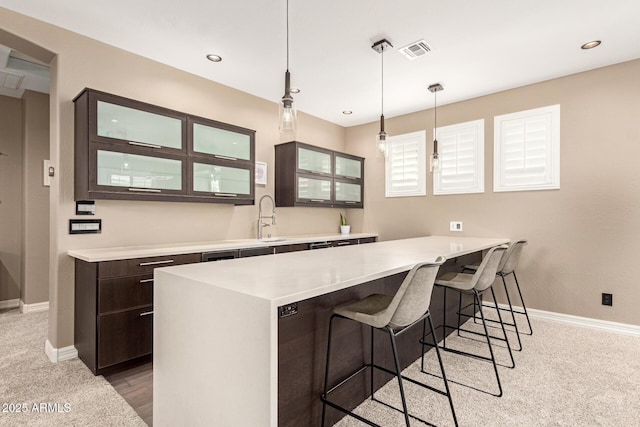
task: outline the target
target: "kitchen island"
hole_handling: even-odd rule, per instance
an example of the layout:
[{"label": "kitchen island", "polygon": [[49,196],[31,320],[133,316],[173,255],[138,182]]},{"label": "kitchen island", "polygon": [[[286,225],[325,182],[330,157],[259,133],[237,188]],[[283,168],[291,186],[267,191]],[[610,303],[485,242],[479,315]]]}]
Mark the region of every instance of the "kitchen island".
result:
[{"label": "kitchen island", "polygon": [[[322,356],[326,345],[326,320],[331,307],[373,292],[392,293],[412,266],[419,262],[432,261],[442,255],[450,260],[472,254],[509,241],[501,238],[442,237],[432,236],[261,257],[229,260],[223,263],[203,263],[155,269],[154,312],[154,424],[159,426],[190,425],[251,426],[314,425],[320,421],[315,415],[320,396],[314,392],[324,363]],[[361,350],[360,343],[350,343],[357,355]]]}]

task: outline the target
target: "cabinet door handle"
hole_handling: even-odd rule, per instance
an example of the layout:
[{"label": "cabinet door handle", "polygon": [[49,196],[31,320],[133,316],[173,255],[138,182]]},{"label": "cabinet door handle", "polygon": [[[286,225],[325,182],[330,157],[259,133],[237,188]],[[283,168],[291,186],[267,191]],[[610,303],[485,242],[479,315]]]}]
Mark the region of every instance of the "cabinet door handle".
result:
[{"label": "cabinet door handle", "polygon": [[326,200],[318,199],[310,199],[311,202],[323,203],[327,201]]},{"label": "cabinet door handle", "polygon": [[155,280],[151,278],[152,279],[144,279],[139,281],[139,283],[143,284],[146,283],[151,283]]},{"label": "cabinet door handle", "polygon": [[232,197],[236,197],[239,195],[232,193],[214,193],[215,196]]},{"label": "cabinet door handle", "polygon": [[141,317],[149,315],[153,315],[154,313],[153,309],[152,311],[145,312],[141,313],[140,314],[139,316]]},{"label": "cabinet door handle", "polygon": [[214,157],[221,159],[227,160],[231,160],[235,161],[239,159],[233,157],[220,155],[214,155]]},{"label": "cabinet door handle", "polygon": [[344,203],[349,204],[355,204],[358,202],[352,201],[347,201]]},{"label": "cabinet door handle", "polygon": [[157,189],[138,188],[128,188],[129,191],[144,192],[157,193],[161,193],[161,190]]},{"label": "cabinet door handle", "polygon": [[352,243],[350,242],[338,242],[337,245],[338,246],[350,245]]},{"label": "cabinet door handle", "polygon": [[160,145],[145,143],[138,142],[132,141],[127,142],[131,145],[157,149],[162,148]]},{"label": "cabinet door handle", "polygon": [[156,265],[173,263],[175,261],[172,259],[168,260],[167,260],[148,262],[144,262],[137,265],[139,266],[147,266]]}]

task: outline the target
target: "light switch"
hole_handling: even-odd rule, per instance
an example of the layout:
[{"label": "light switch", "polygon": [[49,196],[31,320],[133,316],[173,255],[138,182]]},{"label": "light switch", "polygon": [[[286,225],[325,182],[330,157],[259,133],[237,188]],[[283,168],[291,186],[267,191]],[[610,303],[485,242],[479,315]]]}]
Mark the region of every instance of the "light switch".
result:
[{"label": "light switch", "polygon": [[450,231],[455,232],[459,232],[463,231],[462,222],[460,221],[451,221],[450,224]]}]

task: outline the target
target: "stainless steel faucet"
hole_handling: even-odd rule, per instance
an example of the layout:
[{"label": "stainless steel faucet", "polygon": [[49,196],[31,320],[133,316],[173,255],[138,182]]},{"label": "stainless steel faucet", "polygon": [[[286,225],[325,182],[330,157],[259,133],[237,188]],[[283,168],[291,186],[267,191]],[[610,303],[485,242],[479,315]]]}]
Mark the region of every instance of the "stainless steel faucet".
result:
[{"label": "stainless steel faucet", "polygon": [[[263,195],[259,201],[259,209],[257,233],[257,238],[262,240],[262,233],[263,227],[267,227],[271,225],[276,225],[275,206],[275,202],[273,198],[269,195]],[[270,199],[272,204],[272,216],[262,216],[262,201],[266,198]],[[268,219],[269,217],[271,220],[271,224],[265,223],[261,221],[264,219]]]}]

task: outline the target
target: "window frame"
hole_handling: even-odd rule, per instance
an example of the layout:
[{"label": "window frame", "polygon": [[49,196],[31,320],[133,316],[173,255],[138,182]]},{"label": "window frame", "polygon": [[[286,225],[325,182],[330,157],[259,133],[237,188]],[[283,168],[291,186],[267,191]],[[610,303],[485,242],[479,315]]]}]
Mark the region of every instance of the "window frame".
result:
[{"label": "window frame", "polygon": [[[389,198],[402,197],[411,197],[426,196],[426,177],[427,173],[426,166],[426,130],[414,132],[388,137],[387,142],[387,155],[385,158],[385,197]],[[400,192],[392,190],[393,184],[390,180],[391,176],[392,159],[391,158],[392,146],[398,144],[406,144],[409,143],[417,143],[417,177],[415,186],[410,190]]]},{"label": "window frame", "polygon": [[[560,189],[560,104],[548,106],[502,115],[494,117],[494,192],[525,191],[554,190]],[[509,121],[521,121],[525,127],[528,120],[540,120],[542,117],[550,123],[546,130],[545,145],[546,156],[545,171],[545,176],[541,181],[524,184],[508,183],[504,176],[503,159],[504,150],[503,137],[503,124]],[[527,161],[525,156],[522,161]]]},{"label": "window frame", "polygon": [[[484,160],[485,162],[484,150],[485,146],[484,141],[484,119],[478,119],[476,120],[439,127],[434,130],[434,138],[438,140],[440,160],[439,161],[440,167],[438,171],[433,173],[433,195],[469,194],[484,193]],[[475,177],[473,185],[464,188],[452,189],[443,189],[441,182],[443,160],[443,155],[446,145],[444,145],[442,135],[446,132],[459,132],[470,128],[474,128],[474,132],[476,136],[475,146],[474,173]]]}]

